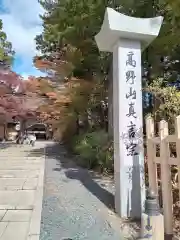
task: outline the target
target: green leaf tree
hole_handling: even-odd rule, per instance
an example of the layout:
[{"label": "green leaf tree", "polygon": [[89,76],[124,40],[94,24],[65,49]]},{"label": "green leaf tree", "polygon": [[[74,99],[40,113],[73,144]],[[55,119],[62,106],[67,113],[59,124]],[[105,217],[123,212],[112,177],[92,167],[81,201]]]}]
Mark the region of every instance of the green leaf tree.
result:
[{"label": "green leaf tree", "polygon": [[3,24],[1,19],[0,21],[0,66],[3,68],[7,68],[8,66],[8,68],[12,65],[14,54],[15,53],[13,49],[12,48],[12,44],[7,40],[7,36],[5,32],[3,30]]}]

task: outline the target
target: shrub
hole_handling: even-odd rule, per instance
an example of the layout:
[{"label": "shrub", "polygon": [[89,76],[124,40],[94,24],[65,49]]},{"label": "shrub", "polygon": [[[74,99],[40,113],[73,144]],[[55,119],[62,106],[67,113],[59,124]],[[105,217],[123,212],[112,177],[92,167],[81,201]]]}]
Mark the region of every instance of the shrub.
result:
[{"label": "shrub", "polygon": [[113,154],[112,141],[109,140],[108,135],[105,131],[100,131],[96,132],[86,133],[84,134],[74,138],[73,145],[73,151],[79,156],[78,161],[82,166],[87,167],[90,169],[94,168],[98,168],[101,172],[108,171],[112,171],[113,169]]}]

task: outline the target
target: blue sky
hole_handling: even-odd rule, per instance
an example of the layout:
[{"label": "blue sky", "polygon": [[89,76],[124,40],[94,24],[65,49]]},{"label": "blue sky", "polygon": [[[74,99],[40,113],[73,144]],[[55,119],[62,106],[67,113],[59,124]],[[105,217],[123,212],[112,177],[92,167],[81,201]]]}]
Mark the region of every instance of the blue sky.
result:
[{"label": "blue sky", "polygon": [[0,17],[3,22],[3,28],[7,35],[9,41],[11,41],[14,49],[16,53],[14,65],[13,70],[20,74],[26,79],[29,75],[39,76],[44,75],[33,67],[32,59],[37,53],[34,39],[36,35],[42,33],[42,28],[41,21],[38,14],[43,14],[43,10],[37,0],[0,0]]}]

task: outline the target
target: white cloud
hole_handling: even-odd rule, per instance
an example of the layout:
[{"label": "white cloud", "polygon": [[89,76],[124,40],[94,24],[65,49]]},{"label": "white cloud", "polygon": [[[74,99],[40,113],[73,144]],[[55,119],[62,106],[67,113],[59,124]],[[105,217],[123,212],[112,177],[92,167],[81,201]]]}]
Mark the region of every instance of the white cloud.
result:
[{"label": "white cloud", "polygon": [[21,76],[23,80],[28,80],[29,76],[41,77],[40,76],[42,77],[46,75],[40,72],[33,72],[32,74],[24,73],[22,71]]},{"label": "white cloud", "polygon": [[0,14],[0,18],[3,20],[3,24],[5,32],[7,33],[8,39],[8,40],[12,42],[14,50],[16,51],[17,55],[24,59],[28,58],[28,59],[33,57],[36,53],[36,47],[34,39],[36,35],[41,33],[42,31],[41,21],[38,15],[43,13],[43,10],[38,2],[38,0],[3,0],[3,9],[5,9],[5,12]]}]

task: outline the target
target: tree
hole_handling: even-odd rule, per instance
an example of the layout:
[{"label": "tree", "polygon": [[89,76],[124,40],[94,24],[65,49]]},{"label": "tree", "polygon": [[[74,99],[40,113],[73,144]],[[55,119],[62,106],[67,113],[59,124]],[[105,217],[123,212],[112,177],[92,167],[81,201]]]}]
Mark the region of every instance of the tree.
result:
[{"label": "tree", "polygon": [[151,93],[154,97],[153,117],[155,118],[156,122],[158,122],[162,119],[164,119],[170,123],[172,128],[174,124],[174,116],[176,116],[180,115],[180,93],[175,86],[164,86],[162,77],[158,79],[154,80],[148,87],[148,89],[146,89],[146,91]]},{"label": "tree", "polygon": [[15,73],[10,71],[0,72],[0,73],[0,83],[1,81],[0,90],[0,114],[5,116],[8,118],[12,117],[16,117],[27,118],[27,117],[32,115],[33,114],[30,108],[25,107],[26,101],[27,101],[26,88],[24,83],[23,82],[21,77]]},{"label": "tree", "polygon": [[6,33],[3,30],[3,24],[1,19],[0,22],[0,69],[10,68],[12,64],[13,60],[14,54],[15,53],[13,49],[12,50],[12,45],[7,39]]},{"label": "tree", "polygon": [[[76,1],[56,1],[56,7],[49,10],[49,13],[45,14],[42,18],[44,22],[44,31],[42,35],[37,36],[37,46],[47,57],[48,51],[51,55],[52,58],[52,53],[58,53],[58,57],[65,58],[67,62],[71,62],[74,68],[73,73],[74,77],[80,77],[86,79],[92,79],[92,75],[105,71],[106,65],[103,71],[103,60],[106,56],[106,54],[102,54],[100,57],[94,38],[95,34],[99,31],[102,21],[106,5],[106,1],[80,1],[74,0]],[[44,8],[49,1],[40,1]]]},{"label": "tree", "polygon": [[14,96],[21,93],[24,91],[22,82],[20,80],[20,76],[10,70],[12,64],[14,53],[13,48],[12,50],[12,45],[7,39],[7,37],[4,31],[3,32],[3,27],[2,20],[0,20],[0,112],[1,116],[10,114],[13,115],[15,108],[19,113],[19,109],[16,108],[19,106],[19,100],[18,98]]},{"label": "tree", "polygon": [[[149,64],[153,66],[153,70],[159,75],[162,70],[162,57],[169,56],[174,57],[173,55],[179,47],[179,25],[178,20],[180,16],[180,7],[178,3],[168,0],[145,0],[137,2],[133,0],[119,1],[120,0],[112,1],[103,0],[97,1],[59,1],[53,1],[53,6],[49,0],[42,0],[41,3],[47,12],[42,18],[44,25],[44,31],[42,35],[37,36],[37,47],[45,54],[55,52],[62,52],[64,46],[71,46],[79,56],[79,59],[75,58],[73,61],[77,67],[79,71],[88,71],[91,65],[90,74],[103,69],[102,68],[102,54],[100,57],[94,39],[95,34],[99,31],[102,23],[105,9],[107,6],[112,7],[118,11],[137,17],[154,17],[160,15],[164,15],[164,20],[160,35],[156,40],[144,53],[144,62],[145,66]],[[67,49],[64,50],[67,54]],[[84,69],[79,69],[81,67]]]},{"label": "tree", "polygon": [[[94,128],[88,123],[88,128],[83,129],[88,136],[89,132],[92,131],[99,133],[99,129],[106,129],[107,124],[103,124],[107,121],[107,109],[112,116],[112,90],[110,92],[112,80],[112,58],[111,54],[103,53],[99,53],[95,42],[94,37],[99,31],[102,23],[106,6],[112,7],[118,11],[136,17],[154,17],[160,15],[164,15],[164,20],[159,37],[144,51],[142,60],[144,93],[143,97],[145,114],[150,113],[158,115],[158,117],[167,117],[165,110],[168,106],[168,118],[172,114],[176,114],[170,109],[173,105],[175,100],[171,96],[174,88],[169,87],[170,83],[176,83],[180,73],[179,69],[179,50],[179,28],[180,6],[178,2],[167,0],[144,0],[140,1],[128,0],[117,0],[113,1],[103,0],[96,1],[72,0],[64,1],[40,0],[41,4],[45,8],[46,12],[42,17],[44,30],[42,34],[36,37],[37,47],[42,53],[39,59],[41,67],[43,62],[44,66],[44,70],[51,74],[48,79],[52,79],[52,83],[56,82],[56,87],[60,86],[66,82],[71,82],[72,77],[75,77],[81,81],[90,82],[93,86],[88,94],[83,90],[87,97],[86,100],[76,101],[80,90],[72,88],[72,95],[76,97],[71,98],[71,104],[68,104],[65,109],[69,114],[60,113],[66,116],[76,116],[76,119],[83,119],[83,125],[86,125],[87,119],[94,119],[96,123]],[[164,93],[171,103],[167,105],[164,100],[159,104],[157,96],[161,96],[165,97]],[[163,79],[160,85],[156,85],[159,78]],[[80,101],[85,111],[79,110]],[[161,112],[157,112],[157,106],[161,107]],[[159,92],[160,88],[163,92]],[[78,111],[73,111],[78,108]]]},{"label": "tree", "polygon": [[[103,0],[97,1],[76,1],[72,0],[66,1],[58,1],[40,0],[47,13],[42,18],[44,25],[44,30],[42,35],[36,36],[37,48],[43,52],[41,59],[45,58],[56,66],[54,70],[64,77],[65,74],[63,73],[64,65],[69,66],[68,76],[72,75],[87,80],[97,79],[104,83],[105,92],[108,88],[108,82],[112,84],[112,75],[107,75],[110,69],[112,60],[110,54],[99,53],[94,38],[95,34],[99,31],[102,23],[105,9],[107,6],[112,7],[118,11],[137,17],[152,17],[160,15],[164,15],[164,20],[160,35],[143,53],[143,67],[144,71],[143,80],[143,85],[148,86],[155,78],[164,77],[164,84],[171,82],[176,82],[179,74],[179,26],[178,20],[180,16],[180,5],[169,0],[145,0],[137,2],[133,0],[119,1],[107,1]],[[149,106],[146,111],[153,112],[153,98],[151,94],[144,94],[144,103],[149,102]],[[109,101],[109,105],[111,105],[112,92],[108,97]]]},{"label": "tree", "polygon": [[4,116],[10,118],[15,116],[17,117],[21,117],[25,118],[31,115],[32,115],[32,113],[29,109],[25,107],[26,97],[26,88],[21,76],[12,71],[11,69],[14,57],[14,53],[15,53],[13,50],[12,45],[7,39],[6,33],[3,30],[3,25],[1,19],[0,22],[0,111],[1,117]]}]

